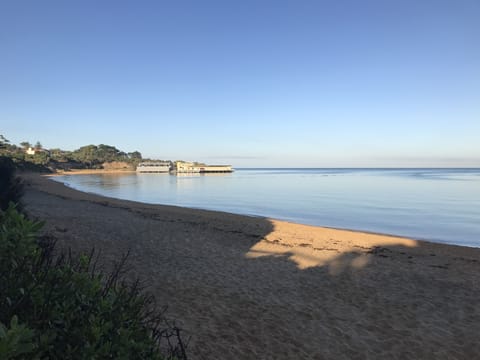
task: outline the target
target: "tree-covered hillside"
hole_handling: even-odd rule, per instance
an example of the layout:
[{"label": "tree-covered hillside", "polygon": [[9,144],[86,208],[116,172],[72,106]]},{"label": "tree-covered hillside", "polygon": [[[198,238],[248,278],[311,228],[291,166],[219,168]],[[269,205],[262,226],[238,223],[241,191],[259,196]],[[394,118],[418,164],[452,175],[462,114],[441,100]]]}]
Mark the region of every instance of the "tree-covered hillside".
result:
[{"label": "tree-covered hillside", "polygon": [[22,142],[17,146],[13,144],[1,134],[0,136],[0,156],[5,156],[10,158],[16,163],[18,167],[31,170],[35,169],[42,170],[40,169],[49,170],[79,168],[103,168],[104,163],[121,162],[134,169],[137,164],[143,159],[140,151],[126,152],[118,149],[114,146],[102,144],[98,145],[87,145],[73,151],[66,151],[58,148],[50,149],[45,149],[38,140],[33,147],[29,141]]}]

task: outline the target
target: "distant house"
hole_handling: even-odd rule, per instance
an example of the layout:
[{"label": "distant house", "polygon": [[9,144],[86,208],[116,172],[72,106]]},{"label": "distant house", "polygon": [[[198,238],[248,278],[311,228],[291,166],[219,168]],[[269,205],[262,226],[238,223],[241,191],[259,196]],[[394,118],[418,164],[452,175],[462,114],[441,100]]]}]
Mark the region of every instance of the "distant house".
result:
[{"label": "distant house", "polygon": [[30,147],[24,151],[27,153],[25,154],[30,155],[35,155],[37,153],[45,153],[49,155],[50,155],[50,151],[47,150],[42,148],[34,148]]}]

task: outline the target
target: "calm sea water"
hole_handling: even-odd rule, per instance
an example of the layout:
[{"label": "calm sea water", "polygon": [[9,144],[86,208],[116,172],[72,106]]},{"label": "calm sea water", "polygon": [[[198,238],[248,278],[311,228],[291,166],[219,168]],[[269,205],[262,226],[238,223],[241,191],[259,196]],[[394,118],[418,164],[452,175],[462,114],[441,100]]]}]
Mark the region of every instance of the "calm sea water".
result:
[{"label": "calm sea water", "polygon": [[231,174],[177,176],[165,174],[82,175],[55,177],[55,179],[79,190],[117,198],[156,204],[165,204],[225,211],[235,213],[264,216],[306,224],[352,229],[399,235],[440,242],[480,247],[480,169],[239,169]]}]

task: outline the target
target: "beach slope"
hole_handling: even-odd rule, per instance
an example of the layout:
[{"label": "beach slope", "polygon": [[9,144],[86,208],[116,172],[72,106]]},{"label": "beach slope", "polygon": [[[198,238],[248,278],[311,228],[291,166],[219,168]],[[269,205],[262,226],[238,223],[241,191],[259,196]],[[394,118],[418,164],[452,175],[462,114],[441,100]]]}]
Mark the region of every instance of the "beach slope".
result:
[{"label": "beach slope", "polygon": [[480,357],[480,249],[430,243],[397,237],[301,225],[262,218],[160,205],[151,205],[107,198],[79,192],[36,174],[23,174],[26,185],[25,203],[28,214],[47,221],[44,231],[58,239],[59,248],[88,252],[92,247],[101,252],[101,260],[108,265],[130,249],[130,264],[133,274],[147,281],[160,306],[168,305],[168,316],[191,335],[189,354],[191,359],[344,359],[390,358],[395,359],[471,359]]}]

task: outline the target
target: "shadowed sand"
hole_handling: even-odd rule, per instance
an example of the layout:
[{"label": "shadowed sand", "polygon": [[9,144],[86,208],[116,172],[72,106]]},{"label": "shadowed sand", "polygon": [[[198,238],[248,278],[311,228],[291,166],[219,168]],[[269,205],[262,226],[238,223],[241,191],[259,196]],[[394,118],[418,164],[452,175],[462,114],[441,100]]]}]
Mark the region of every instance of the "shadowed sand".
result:
[{"label": "shadowed sand", "polygon": [[107,264],[131,248],[130,261],[134,274],[148,281],[159,305],[169,305],[168,314],[192,336],[189,348],[190,359],[471,359],[480,357],[480,249],[430,243],[389,236],[308,226],[261,218],[159,205],[151,205],[107,198],[79,192],[41,176],[25,174],[27,211],[33,216],[46,220],[45,231],[59,239],[59,246],[77,251],[87,251],[93,247],[101,251],[103,261]]}]

